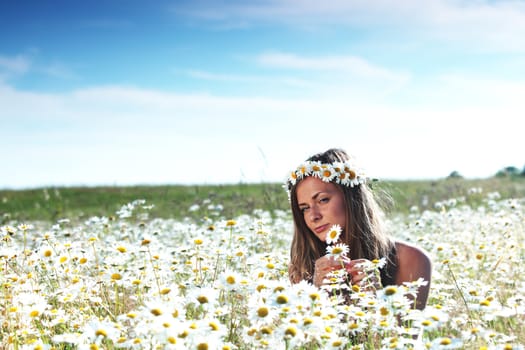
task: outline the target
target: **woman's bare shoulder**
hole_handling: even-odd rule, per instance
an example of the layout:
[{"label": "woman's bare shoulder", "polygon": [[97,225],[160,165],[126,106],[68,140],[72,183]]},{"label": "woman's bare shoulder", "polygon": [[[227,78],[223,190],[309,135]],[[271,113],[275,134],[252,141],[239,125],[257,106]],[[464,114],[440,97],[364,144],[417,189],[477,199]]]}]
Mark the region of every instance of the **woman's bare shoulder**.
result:
[{"label": "woman's bare shoulder", "polygon": [[396,241],[396,246],[397,256],[399,267],[401,274],[405,275],[419,275],[419,277],[429,277],[431,268],[431,261],[429,257],[428,253],[421,248],[414,245],[406,242]]},{"label": "woman's bare shoulder", "polygon": [[422,285],[419,288],[416,306],[419,310],[425,307],[429,293],[431,276],[432,274],[432,265],[428,254],[421,248],[409,243],[396,241],[396,250],[398,263],[398,267],[396,279],[397,284],[401,284],[405,282],[412,282],[421,279],[427,283]]},{"label": "woman's bare shoulder", "polygon": [[401,257],[406,256],[411,258],[415,258],[428,259],[428,254],[426,251],[419,247],[410,243],[401,241],[396,241],[395,244],[398,257]]}]

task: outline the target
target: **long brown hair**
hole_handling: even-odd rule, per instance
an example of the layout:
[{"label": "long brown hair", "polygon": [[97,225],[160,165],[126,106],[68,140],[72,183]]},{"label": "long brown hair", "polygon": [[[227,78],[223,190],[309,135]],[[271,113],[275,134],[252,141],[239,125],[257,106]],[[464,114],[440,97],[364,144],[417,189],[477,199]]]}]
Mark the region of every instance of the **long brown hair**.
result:
[{"label": "long brown hair", "polygon": [[[383,212],[379,206],[369,185],[365,183],[352,187],[333,183],[342,191],[346,208],[346,226],[340,239],[350,247],[350,259],[366,258],[370,260],[384,257],[388,258],[395,242],[386,234],[383,224]],[[326,254],[326,243],[319,240],[307,226],[303,214],[298,205],[296,190],[298,182],[294,185],[289,183],[288,187],[294,223],[294,234],[291,246],[290,254],[289,277],[292,283],[297,283],[303,280],[311,280],[313,275],[315,260]],[[315,154],[306,160],[311,161],[318,161],[324,163],[344,162],[350,159],[348,155],[343,149],[332,148],[322,153]]]}]

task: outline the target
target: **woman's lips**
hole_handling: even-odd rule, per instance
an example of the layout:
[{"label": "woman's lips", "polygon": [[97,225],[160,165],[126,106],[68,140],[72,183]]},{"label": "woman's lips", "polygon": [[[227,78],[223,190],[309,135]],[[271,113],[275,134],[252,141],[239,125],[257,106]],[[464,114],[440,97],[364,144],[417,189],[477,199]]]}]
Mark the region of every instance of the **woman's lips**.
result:
[{"label": "woman's lips", "polygon": [[329,225],[327,224],[326,224],[315,228],[315,232],[318,234],[322,233],[327,230],[327,229]]}]

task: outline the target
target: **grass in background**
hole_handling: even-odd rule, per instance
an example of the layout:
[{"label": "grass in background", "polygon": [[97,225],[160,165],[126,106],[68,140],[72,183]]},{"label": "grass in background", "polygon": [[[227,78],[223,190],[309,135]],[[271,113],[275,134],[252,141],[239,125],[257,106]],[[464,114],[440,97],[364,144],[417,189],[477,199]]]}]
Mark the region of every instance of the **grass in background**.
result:
[{"label": "grass in background", "polygon": [[[38,220],[55,221],[64,217],[81,220],[94,216],[104,216],[117,211],[124,205],[138,199],[145,199],[146,203],[155,206],[150,211],[150,217],[182,219],[187,217],[196,219],[208,206],[221,205],[222,216],[233,217],[243,214],[250,214],[255,208],[269,211],[280,210],[289,210],[289,206],[287,196],[280,183],[245,184],[241,183],[230,185],[199,185],[185,186],[179,185],[112,187],[64,187],[21,190],[0,190],[0,222],[5,223],[11,220],[22,221]],[[496,177],[487,179],[471,179],[453,178],[437,180],[405,181],[380,181],[372,184],[379,194],[385,192],[390,195],[393,203],[389,211],[407,213],[411,207],[417,206],[421,210],[432,208],[436,202],[465,196],[474,189],[482,189],[482,193],[498,192],[502,198],[518,198],[525,197],[525,177]],[[469,204],[477,204],[475,200],[481,200],[483,193],[478,196],[470,194],[468,198]],[[202,208],[198,214],[189,209],[196,204]]]},{"label": "grass in background", "polygon": [[149,204],[155,206],[149,211],[150,217],[180,219],[197,215],[191,211],[190,207],[196,204],[205,208],[211,204],[222,205],[222,214],[231,217],[251,212],[255,209],[288,209],[287,195],[279,184],[236,184],[234,185],[215,185],[185,186],[179,185],[151,186],[107,187],[68,187],[44,188],[25,190],[0,190],[0,214],[5,222],[11,220],[25,221],[34,220],[54,221],[64,217],[81,220],[94,216],[105,216],[109,213],[114,213],[124,205],[138,199],[144,199]]}]

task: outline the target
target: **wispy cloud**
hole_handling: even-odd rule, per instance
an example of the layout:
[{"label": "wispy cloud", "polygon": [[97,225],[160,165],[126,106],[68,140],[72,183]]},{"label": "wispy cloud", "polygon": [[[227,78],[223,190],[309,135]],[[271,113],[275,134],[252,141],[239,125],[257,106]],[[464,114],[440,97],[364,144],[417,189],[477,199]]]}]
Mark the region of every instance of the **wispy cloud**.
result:
[{"label": "wispy cloud", "polygon": [[371,78],[379,78],[389,80],[405,81],[409,78],[409,74],[403,73],[395,72],[386,68],[373,64],[362,58],[354,56],[334,56],[312,57],[306,57],[288,53],[267,53],[259,56],[256,60],[261,64],[279,68],[283,68],[299,70],[332,71],[338,72],[340,74],[345,72],[360,76]]},{"label": "wispy cloud", "polygon": [[14,75],[18,75],[26,73],[31,67],[31,62],[29,58],[25,56],[21,55],[13,56],[6,56],[0,55],[0,75],[10,76]]},{"label": "wispy cloud", "polygon": [[216,81],[230,83],[266,84],[275,84],[286,85],[292,87],[312,87],[316,85],[305,79],[286,76],[271,76],[271,77],[259,75],[222,74],[220,74],[199,70],[188,70],[186,73],[192,78],[210,81]]},{"label": "wispy cloud", "polygon": [[189,17],[197,18],[214,23],[241,23],[244,27],[270,23],[312,30],[328,31],[326,24],[374,30],[388,36],[389,32],[393,31],[398,35],[402,34],[403,40],[438,41],[445,45],[457,44],[455,48],[464,50],[525,52],[525,2],[510,0],[489,1],[435,0],[423,1],[413,0],[395,1],[391,0],[367,1],[357,1],[337,0],[326,2],[312,0],[252,1],[203,1],[181,2],[174,7],[174,12]]},{"label": "wispy cloud", "polygon": [[[203,70],[187,70],[183,72],[192,79],[207,81],[220,84],[215,90],[220,94],[224,94],[227,88],[230,94],[274,96],[286,97],[296,96],[324,98],[335,98],[342,96],[348,100],[373,100],[393,93],[410,82],[412,75],[408,72],[393,70],[370,62],[363,58],[351,55],[341,56],[321,56],[301,55],[285,52],[267,52],[252,56],[244,61],[251,63],[252,72],[259,72],[254,74],[217,73]],[[207,84],[203,88],[208,89],[213,85]]]},{"label": "wispy cloud", "polygon": [[73,71],[70,67],[60,62],[54,62],[47,65],[40,67],[35,67],[35,69],[42,73],[51,77],[63,79],[71,79],[78,78],[78,74]]},{"label": "wispy cloud", "polygon": [[54,78],[67,79],[71,79],[78,78],[78,75],[67,65],[58,61],[50,62],[41,62],[38,58],[39,51],[35,49],[28,54],[21,54],[13,56],[0,55],[0,81],[8,81],[12,79],[26,75],[37,74],[43,75]]},{"label": "wispy cloud", "polygon": [[[521,1],[503,0],[505,1],[477,1],[473,2],[455,1],[433,1],[433,6],[429,6],[431,10],[424,14],[423,18],[429,23],[424,26],[431,35],[449,42],[464,45],[469,49],[475,47],[478,52],[504,51],[515,52],[525,52],[525,3]],[[421,2],[421,7],[427,4]]]}]

